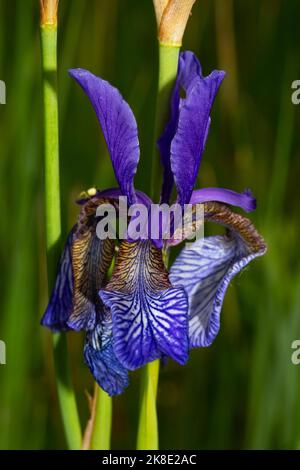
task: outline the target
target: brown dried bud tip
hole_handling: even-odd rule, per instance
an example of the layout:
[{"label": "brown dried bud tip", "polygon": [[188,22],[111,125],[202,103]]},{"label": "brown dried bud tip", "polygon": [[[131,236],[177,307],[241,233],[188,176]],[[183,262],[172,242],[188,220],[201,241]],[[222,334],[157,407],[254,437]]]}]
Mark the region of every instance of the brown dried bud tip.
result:
[{"label": "brown dried bud tip", "polygon": [[153,0],[156,16],[158,28],[158,38],[160,43],[163,44],[173,46],[181,46],[183,36],[189,16],[190,16],[192,8],[196,0]]},{"label": "brown dried bud tip", "polygon": [[43,26],[47,25],[52,26],[56,26],[57,24],[57,19],[58,1],[60,0],[40,0],[40,4],[41,24]]}]

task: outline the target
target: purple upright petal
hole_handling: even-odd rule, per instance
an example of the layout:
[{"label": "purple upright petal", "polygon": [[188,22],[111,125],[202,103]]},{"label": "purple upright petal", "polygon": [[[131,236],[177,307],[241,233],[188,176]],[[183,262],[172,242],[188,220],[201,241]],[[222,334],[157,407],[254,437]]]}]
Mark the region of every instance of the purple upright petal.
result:
[{"label": "purple upright petal", "polygon": [[117,357],[124,366],[131,370],[139,367],[160,357],[164,354],[183,364],[188,360],[188,349],[187,314],[188,308],[186,294],[182,287],[174,288],[168,280],[168,276],[163,263],[161,251],[156,249],[149,241],[133,243],[122,242],[112,277],[106,288],[100,291],[100,296],[105,305],[112,311],[114,348]]},{"label": "purple upright petal", "polygon": [[189,203],[192,204],[205,203],[203,202],[215,201],[225,203],[234,206],[242,208],[245,212],[250,212],[256,209],[256,200],[250,190],[246,190],[242,193],[238,193],[228,189],[216,188],[205,188],[193,191]]},{"label": "purple upright petal", "polygon": [[[215,96],[224,77],[224,72],[214,71],[209,77],[203,77],[200,63],[192,52],[187,51],[180,54],[180,58],[177,79],[173,91],[171,101],[171,113],[170,120],[158,142],[162,162],[164,169],[164,179],[161,198],[161,202],[169,202],[174,180],[175,181],[181,204],[187,203],[196,179],[210,124],[210,112]],[[185,94],[185,98],[180,98],[180,88]]]},{"label": "purple upright petal", "polygon": [[206,219],[224,224],[227,228],[227,234],[223,236],[214,236],[199,240],[186,246],[181,252],[170,270],[170,279],[174,286],[184,286],[189,299],[189,326],[190,348],[197,347],[209,346],[215,338],[220,328],[220,316],[222,305],[227,288],[233,277],[255,258],[264,254],[266,250],[266,244],[248,219],[232,212],[224,206],[217,204],[207,204],[206,209]]},{"label": "purple upright petal", "polygon": [[190,51],[185,51],[180,54],[179,81],[184,90],[188,90],[195,79],[203,78],[202,70],[201,65],[198,59],[194,53]]},{"label": "purple upright petal", "polygon": [[170,115],[170,119],[162,135],[157,142],[161,157],[161,161],[164,168],[163,183],[161,197],[161,203],[168,203],[170,198],[174,182],[174,178],[171,166],[170,156],[171,148],[171,143],[176,133],[178,122],[181,98],[180,97],[180,90],[181,86],[184,90],[188,90],[195,78],[202,77],[202,73],[201,66],[196,56],[191,51],[187,51],[180,54],[177,77],[171,97]]},{"label": "purple upright petal", "polygon": [[116,177],[123,194],[127,196],[130,204],[135,202],[135,194],[133,182],[136,171],[139,158],[139,145],[136,120],[128,104],[124,100],[118,90],[105,81],[86,70],[82,69],[73,69],[68,72],[77,81],[89,98],[93,106],[101,126],[106,142],[113,166]]},{"label": "purple upright petal", "polygon": [[170,154],[171,166],[177,190],[179,203],[182,205],[189,202],[196,180],[209,129],[211,108],[217,92],[224,77],[224,72],[218,71],[214,71],[206,78],[201,77],[193,80],[190,86],[186,91],[186,98],[182,100],[176,133],[172,141]]}]

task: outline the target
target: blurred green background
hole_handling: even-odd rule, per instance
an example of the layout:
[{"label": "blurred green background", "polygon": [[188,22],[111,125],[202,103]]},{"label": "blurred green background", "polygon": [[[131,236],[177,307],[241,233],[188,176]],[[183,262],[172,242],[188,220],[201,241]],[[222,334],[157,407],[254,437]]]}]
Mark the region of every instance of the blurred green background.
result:
[{"label": "blurred green background", "polygon": [[[291,82],[300,78],[300,8],[298,0],[202,0],[195,3],[182,48],[193,50],[200,58],[206,75],[214,68],[226,69],[227,76],[213,110],[213,122],[198,182],[202,186],[223,186],[239,191],[250,186],[258,199],[258,209],[252,218],[269,245],[268,255],[254,262],[229,288],[223,309],[221,331],[211,348],[192,351],[189,364],[183,368],[171,362],[161,371],[158,400],[160,443],[162,449],[300,448],[300,368],[291,363],[291,342],[300,338],[300,294],[299,233],[300,108],[291,104]],[[5,80],[7,88],[7,105],[0,105],[0,257],[1,271],[0,294],[0,337],[7,345],[7,365],[0,365],[0,448],[18,449],[65,448],[56,394],[50,334],[38,325],[47,301],[43,217],[43,152],[42,103],[38,0],[0,0],[0,79]],[[94,186],[106,188],[115,183],[102,135],[90,104],[82,92],[66,73],[69,67],[84,67],[110,81],[119,88],[134,110],[139,126],[142,155],[135,186],[143,189],[143,178],[148,181],[152,143],[153,104],[155,95],[157,64],[156,27],[151,0],[60,0],[58,44],[62,204],[64,234],[73,225],[78,211],[73,201],[81,190]],[[139,371],[131,374],[131,387],[114,401],[113,448],[134,448],[138,415]],[[89,418],[85,390],[92,391],[93,383],[82,357],[82,337],[78,334],[69,334],[74,379],[82,424]]]}]

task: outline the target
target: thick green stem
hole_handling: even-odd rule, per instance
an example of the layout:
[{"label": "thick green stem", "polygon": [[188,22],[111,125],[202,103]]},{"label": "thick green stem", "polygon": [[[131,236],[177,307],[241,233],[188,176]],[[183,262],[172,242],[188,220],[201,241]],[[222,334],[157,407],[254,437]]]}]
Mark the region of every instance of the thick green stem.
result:
[{"label": "thick green stem", "polygon": [[[157,391],[159,374],[159,359],[145,366],[142,372],[141,397],[141,403],[137,443],[137,449],[156,450],[159,448],[158,439],[158,426],[156,404]],[[170,107],[170,98],[175,79],[177,74],[179,53],[179,47],[168,46],[159,44],[159,69],[155,124],[155,141],[163,130],[168,118]],[[159,197],[159,193],[161,186],[161,172],[159,156],[155,147],[152,165],[152,196],[153,200],[157,201]]]},{"label": "thick green stem", "polygon": [[[96,404],[95,407],[95,414],[93,422],[92,434],[91,441],[91,449],[96,450],[109,450],[110,448],[111,437],[112,419],[112,411],[113,405],[111,397],[95,383],[95,387],[94,398]],[[109,279],[111,278],[115,263],[115,257],[111,264],[108,274]]]},{"label": "thick green stem", "polygon": [[156,401],[159,372],[160,362],[157,360],[150,363],[145,366],[142,371],[141,382],[141,401],[139,423],[137,442],[137,450],[158,450],[159,446],[158,439],[158,426],[156,406]]},{"label": "thick green stem", "polygon": [[[44,113],[45,139],[45,209],[46,231],[47,265],[49,290],[52,290],[60,253],[61,231],[60,196],[59,167],[58,111],[57,94],[57,26],[41,26],[41,34],[43,69]],[[81,443],[81,432],[75,397],[72,386],[67,351],[67,344],[65,334],[57,334],[53,336],[54,356],[56,370],[57,388],[63,423],[69,449],[80,449]]]},{"label": "thick green stem", "polygon": [[95,394],[96,404],[94,423],[91,441],[91,450],[109,450],[110,448],[111,431],[112,413],[112,400],[110,396],[103,390],[100,387],[96,386]]},{"label": "thick green stem", "polygon": [[177,72],[180,47],[161,45],[160,43],[159,48],[159,64],[158,87],[156,107],[155,126],[155,144],[152,165],[152,174],[151,183],[152,197],[154,201],[158,201],[160,194],[162,179],[162,172],[159,153],[156,145],[156,141],[163,131],[168,119],[170,110],[170,98]]},{"label": "thick green stem", "polygon": [[69,365],[68,355],[67,340],[65,333],[57,333],[53,335],[54,359],[55,363],[57,388],[60,407],[62,419],[68,447],[71,450],[77,450],[81,448],[82,437],[81,436],[81,430],[77,407],[75,396],[73,389]]}]

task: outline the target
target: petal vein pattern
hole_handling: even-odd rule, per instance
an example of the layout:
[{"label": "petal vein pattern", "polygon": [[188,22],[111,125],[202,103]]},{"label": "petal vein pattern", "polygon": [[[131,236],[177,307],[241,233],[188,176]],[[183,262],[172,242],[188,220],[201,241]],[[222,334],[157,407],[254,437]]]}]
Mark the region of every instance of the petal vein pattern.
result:
[{"label": "petal vein pattern", "polygon": [[227,206],[218,203],[212,202],[204,204],[205,210],[205,219],[224,225],[227,229],[227,233],[222,236],[213,236],[199,240],[186,246],[181,252],[171,268],[170,279],[173,285],[184,287],[188,295],[189,303],[189,339],[191,348],[209,346],[215,338],[220,328],[220,314],[225,294],[231,280],[251,261],[266,252],[266,246],[262,238],[248,219],[231,211]]},{"label": "petal vein pattern", "polygon": [[130,369],[134,369],[167,354],[182,365],[188,360],[188,345],[187,314],[188,306],[186,293],[182,287],[174,288],[169,281],[168,274],[164,266],[161,252],[149,241],[133,243],[122,242],[112,279],[100,293],[101,298],[107,307],[111,309],[113,321],[114,349],[117,356],[124,366]]}]

